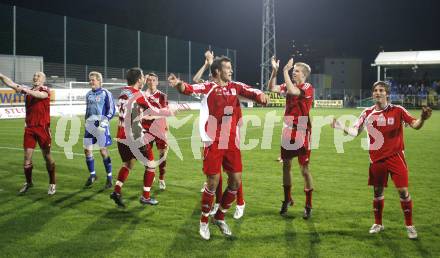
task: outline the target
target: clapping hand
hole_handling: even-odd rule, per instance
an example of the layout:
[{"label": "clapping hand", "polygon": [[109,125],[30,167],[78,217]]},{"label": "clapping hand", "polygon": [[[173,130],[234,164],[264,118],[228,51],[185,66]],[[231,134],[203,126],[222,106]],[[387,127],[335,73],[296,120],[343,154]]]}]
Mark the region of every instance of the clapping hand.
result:
[{"label": "clapping hand", "polygon": [[421,118],[422,120],[426,120],[429,119],[432,114],[432,109],[430,107],[424,106],[422,108]]},{"label": "clapping hand", "polygon": [[293,58],[290,58],[288,62],[286,64],[283,69],[285,71],[289,71],[293,68],[294,64]]},{"label": "clapping hand", "polygon": [[209,65],[210,67],[212,64],[214,59],[214,55],[213,51],[209,50],[205,52],[205,63]]},{"label": "clapping hand", "polygon": [[271,61],[272,68],[274,71],[278,71],[279,67],[280,60],[276,60],[275,56],[272,56]]}]

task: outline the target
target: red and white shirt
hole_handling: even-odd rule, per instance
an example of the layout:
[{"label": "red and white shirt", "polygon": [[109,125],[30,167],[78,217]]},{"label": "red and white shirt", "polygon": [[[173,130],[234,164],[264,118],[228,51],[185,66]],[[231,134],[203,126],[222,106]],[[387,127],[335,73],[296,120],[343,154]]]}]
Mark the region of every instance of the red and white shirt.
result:
[{"label": "red and white shirt", "polygon": [[299,117],[307,117],[307,128],[311,129],[311,123],[309,115],[310,110],[311,110],[314,97],[314,90],[313,86],[309,83],[303,83],[296,86],[301,90],[301,94],[297,96],[287,93],[287,87],[285,83],[280,86],[280,94],[286,96],[286,103],[284,117],[284,124],[289,127],[294,126],[298,126],[299,122]]},{"label": "red and white shirt", "polygon": [[255,101],[262,104],[261,99],[263,92],[240,82],[231,81],[225,86],[221,86],[213,82],[208,81],[203,83],[191,85],[186,83],[183,84],[185,88],[183,94],[188,95],[193,95],[201,98],[201,106],[199,124],[199,131],[203,142],[209,142],[220,141],[220,137],[228,137],[228,145],[235,142],[236,146],[239,141],[239,123],[242,116],[239,99],[239,96]]},{"label": "red and white shirt", "polygon": [[27,127],[41,126],[46,127],[50,126],[50,91],[48,87],[44,86],[39,86],[31,90],[37,90],[41,92],[45,92],[48,94],[47,98],[42,99],[34,97],[26,93],[25,100],[26,115],[25,122]]},{"label": "red and white shirt", "polygon": [[[150,104],[154,107],[158,109],[167,108],[168,106],[167,95],[159,90],[152,92],[148,89],[144,92],[144,96]],[[167,130],[166,119],[165,117],[161,118],[160,118],[152,120],[142,120],[142,126],[143,128],[149,130],[153,123],[154,123],[155,130],[161,130],[159,131],[164,132]]]},{"label": "red and white shirt", "polygon": [[[134,107],[130,101],[133,98],[137,98],[136,102],[143,97],[139,90],[131,86],[126,86],[121,89],[121,92],[118,98],[118,104],[117,104],[119,112],[119,121],[118,125],[117,138],[122,139],[126,139],[125,124],[127,118],[131,120],[132,114],[130,118],[127,117],[128,113],[127,112],[130,108],[130,112],[133,112],[132,108]],[[131,130],[135,129],[139,130],[140,126],[139,122],[135,123],[131,123],[130,126],[132,127]]]},{"label": "red and white shirt", "polygon": [[356,128],[361,130],[366,127],[369,138],[369,148],[370,160],[372,163],[386,158],[394,154],[402,152],[404,150],[403,129],[403,123],[410,124],[415,120],[404,107],[397,105],[390,104],[382,110],[376,110],[374,106],[365,109],[361,114],[354,126]]}]

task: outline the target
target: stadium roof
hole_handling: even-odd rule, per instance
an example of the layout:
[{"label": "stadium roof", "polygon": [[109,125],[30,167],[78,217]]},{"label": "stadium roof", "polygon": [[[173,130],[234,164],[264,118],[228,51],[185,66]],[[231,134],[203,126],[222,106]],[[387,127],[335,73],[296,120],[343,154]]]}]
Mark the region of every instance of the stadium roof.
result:
[{"label": "stadium roof", "polygon": [[376,58],[373,66],[390,66],[425,65],[440,65],[440,50],[433,50],[429,51],[413,51],[391,52],[380,52]]}]

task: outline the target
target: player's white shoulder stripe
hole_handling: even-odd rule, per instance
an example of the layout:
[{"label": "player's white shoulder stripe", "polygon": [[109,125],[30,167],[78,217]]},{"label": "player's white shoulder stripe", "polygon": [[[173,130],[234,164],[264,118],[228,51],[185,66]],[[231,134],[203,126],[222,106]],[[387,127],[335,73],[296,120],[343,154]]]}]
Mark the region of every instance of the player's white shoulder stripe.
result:
[{"label": "player's white shoulder stripe", "polygon": [[407,114],[407,115],[411,116],[411,115],[407,110],[407,109],[400,105],[393,105],[393,107],[395,107],[401,110]]},{"label": "player's white shoulder stripe", "polygon": [[133,94],[129,89],[125,88],[124,88],[121,90],[120,97],[125,95],[129,98],[130,98],[134,95]]},{"label": "player's white shoulder stripe", "polygon": [[248,91],[258,94],[262,93],[262,91],[258,89],[252,87],[244,83],[236,81],[230,81],[234,84],[239,85],[243,87]]},{"label": "player's white shoulder stripe", "polygon": [[365,108],[363,112],[373,111],[375,109],[375,105],[373,105],[373,106]]},{"label": "player's white shoulder stripe", "polygon": [[195,84],[191,85],[194,90],[203,90],[205,89],[207,85],[204,84],[206,83],[197,83],[199,84]]},{"label": "player's white shoulder stripe", "polygon": [[376,106],[370,106],[372,107],[368,107],[363,110],[360,116],[361,117],[365,118],[366,117],[371,114],[375,107]]},{"label": "player's white shoulder stripe", "polygon": [[236,84],[247,87],[249,86],[243,83],[238,81],[230,81],[234,84]]},{"label": "player's white shoulder stripe", "polygon": [[391,107],[393,107],[404,110],[406,111],[406,110],[403,106],[399,105],[394,105],[390,104]]},{"label": "player's white shoulder stripe", "polygon": [[305,83],[303,87],[303,91],[304,90],[308,89],[311,85],[309,83]]}]

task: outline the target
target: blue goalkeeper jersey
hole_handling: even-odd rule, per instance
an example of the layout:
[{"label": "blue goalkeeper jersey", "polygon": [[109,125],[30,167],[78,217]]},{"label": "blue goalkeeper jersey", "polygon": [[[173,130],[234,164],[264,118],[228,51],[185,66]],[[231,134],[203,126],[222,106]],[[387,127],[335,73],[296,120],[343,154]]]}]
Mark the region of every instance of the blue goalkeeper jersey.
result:
[{"label": "blue goalkeeper jersey", "polygon": [[92,116],[105,116],[109,120],[114,116],[115,112],[115,106],[112,94],[106,89],[102,88],[99,88],[95,90],[90,90],[86,95],[86,109],[85,120]]}]

